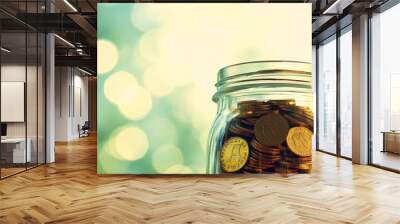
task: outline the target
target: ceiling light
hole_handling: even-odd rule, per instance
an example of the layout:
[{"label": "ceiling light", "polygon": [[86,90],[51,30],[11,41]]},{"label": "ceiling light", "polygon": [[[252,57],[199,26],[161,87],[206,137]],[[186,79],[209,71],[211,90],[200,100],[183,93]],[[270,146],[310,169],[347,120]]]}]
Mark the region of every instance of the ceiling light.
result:
[{"label": "ceiling light", "polygon": [[337,0],[326,9],[324,11],[322,14],[342,14],[344,9],[346,8],[356,0]]},{"label": "ceiling light", "polygon": [[84,54],[83,49],[79,48],[77,48],[76,51],[78,55],[83,55]]},{"label": "ceiling light", "polygon": [[93,74],[85,70],[78,67],[78,71],[79,70],[84,73],[90,76],[94,75]]},{"label": "ceiling light", "polygon": [[56,34],[53,35],[58,38],[58,39],[62,41],[66,44],[73,48],[75,48],[75,45],[65,39],[60,36]]},{"label": "ceiling light", "polygon": [[68,5],[74,12],[78,12],[78,11],[68,0],[64,0],[64,3]]},{"label": "ceiling light", "polygon": [[7,53],[10,53],[12,51],[4,47],[1,47],[1,49],[0,47],[1,51],[3,51]]}]

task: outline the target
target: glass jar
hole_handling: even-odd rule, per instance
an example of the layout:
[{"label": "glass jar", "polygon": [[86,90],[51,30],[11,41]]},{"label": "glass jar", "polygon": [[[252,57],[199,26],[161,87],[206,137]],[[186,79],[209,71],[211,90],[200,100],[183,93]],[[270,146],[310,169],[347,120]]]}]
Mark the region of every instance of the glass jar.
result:
[{"label": "glass jar", "polygon": [[232,65],[222,68],[218,73],[217,91],[212,100],[218,104],[217,114],[209,134],[208,145],[208,158],[207,173],[211,174],[228,173],[255,173],[278,172],[283,174],[304,172],[309,173],[312,167],[311,148],[313,125],[313,116],[312,107],[313,103],[311,67],[310,63],[291,61],[255,61]]}]

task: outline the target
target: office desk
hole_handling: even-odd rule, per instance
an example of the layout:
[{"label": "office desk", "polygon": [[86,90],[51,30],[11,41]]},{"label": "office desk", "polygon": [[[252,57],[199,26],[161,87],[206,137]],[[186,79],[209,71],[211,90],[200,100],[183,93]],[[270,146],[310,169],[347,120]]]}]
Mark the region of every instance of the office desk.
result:
[{"label": "office desk", "polygon": [[9,163],[20,163],[31,162],[31,148],[32,142],[30,138],[26,138],[28,143],[25,152],[25,138],[7,138],[5,139],[1,139],[1,141],[2,149],[1,147],[2,152],[1,154],[3,159],[4,159]]},{"label": "office desk", "polygon": [[382,132],[383,134],[383,148],[382,152],[390,152],[398,154],[400,154],[400,132],[396,131],[397,132],[391,131],[385,131],[387,132]]}]

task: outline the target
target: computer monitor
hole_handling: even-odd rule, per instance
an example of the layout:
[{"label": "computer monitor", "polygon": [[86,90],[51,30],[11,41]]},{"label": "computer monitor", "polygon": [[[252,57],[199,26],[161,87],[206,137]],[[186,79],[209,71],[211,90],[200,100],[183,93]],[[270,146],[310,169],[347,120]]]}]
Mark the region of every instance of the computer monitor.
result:
[{"label": "computer monitor", "polygon": [[5,123],[1,123],[1,134],[2,138],[3,136],[7,136],[7,124]]}]

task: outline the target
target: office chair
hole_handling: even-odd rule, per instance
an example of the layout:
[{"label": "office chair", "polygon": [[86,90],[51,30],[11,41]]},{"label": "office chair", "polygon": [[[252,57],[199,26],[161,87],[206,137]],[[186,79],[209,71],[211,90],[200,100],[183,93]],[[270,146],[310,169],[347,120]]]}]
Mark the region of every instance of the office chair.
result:
[{"label": "office chair", "polygon": [[79,131],[79,138],[82,137],[87,137],[89,134],[90,124],[89,126],[89,121],[85,121],[85,122],[79,129],[79,127],[78,125]]}]

